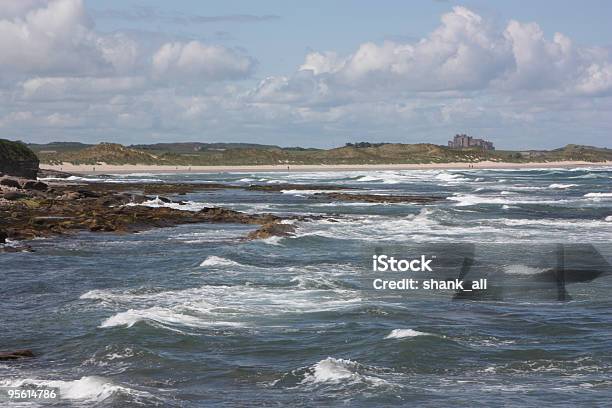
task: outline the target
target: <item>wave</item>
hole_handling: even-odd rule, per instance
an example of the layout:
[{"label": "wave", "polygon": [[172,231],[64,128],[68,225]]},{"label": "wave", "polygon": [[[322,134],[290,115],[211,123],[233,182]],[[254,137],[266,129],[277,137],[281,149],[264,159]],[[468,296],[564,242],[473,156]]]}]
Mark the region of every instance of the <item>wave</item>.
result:
[{"label": "wave", "polygon": [[542,268],[537,268],[525,265],[519,264],[515,264],[513,265],[507,265],[503,268],[505,273],[513,275],[533,275],[538,274],[546,270]]},{"label": "wave", "polygon": [[437,174],[435,177],[436,179],[448,182],[452,182],[456,183],[461,182],[470,181],[470,179],[461,176],[461,175],[442,172],[444,173]]},{"label": "wave", "polygon": [[612,222],[612,215],[608,216],[605,218],[606,223],[607,222]]},{"label": "wave", "polygon": [[377,182],[382,181],[384,180],[380,177],[377,177],[369,175],[363,175],[365,176],[360,176],[360,177],[356,179],[356,181],[361,182]]},{"label": "wave", "polygon": [[320,289],[329,290],[340,289],[341,285],[325,277],[321,276],[296,276],[289,281],[295,283],[297,288],[304,289]]},{"label": "wave", "polygon": [[199,265],[203,267],[208,266],[244,266],[244,265],[226,258],[215,256],[209,256]]},{"label": "wave", "polygon": [[605,198],[612,197],[612,193],[593,192],[592,193],[588,193],[584,195],[584,197],[589,198]]},{"label": "wave", "polygon": [[187,201],[181,202],[167,202],[160,199],[158,195],[154,199],[148,200],[141,203],[129,203],[125,206],[142,206],[154,208],[158,208],[162,207],[175,209],[187,211],[199,211],[212,205],[206,203],[200,202]]},{"label": "wave", "polygon": [[123,386],[115,384],[108,379],[98,376],[85,376],[77,380],[68,381],[60,380],[19,379],[13,380],[0,380],[0,385],[7,387],[44,387],[59,388],[59,394],[61,399],[75,399],[88,401],[94,403],[101,402],[115,395],[119,394],[130,395],[134,397],[151,397],[151,394],[143,391],[139,391]]},{"label": "wave", "polygon": [[339,384],[352,384],[361,383],[376,386],[385,385],[389,384],[386,380],[370,374],[371,369],[349,359],[339,359],[329,357],[318,362],[308,369],[301,384],[322,384],[326,383]]},{"label": "wave", "polygon": [[99,328],[108,328],[122,326],[129,328],[140,322],[150,322],[160,324],[166,328],[171,328],[174,326],[183,326],[197,328],[213,326],[236,327],[243,326],[238,322],[221,321],[214,319],[205,319],[190,315],[159,307],[153,307],[151,308],[138,310],[132,309],[118,313],[104,320]]},{"label": "wave", "polygon": [[287,190],[281,190],[281,193],[285,194],[300,195],[313,195],[319,193],[332,193],[343,192],[347,190],[336,190],[332,189],[328,190],[311,190],[289,189]]},{"label": "wave", "polygon": [[577,186],[577,184],[568,184],[552,183],[554,184],[550,184],[548,187],[552,189],[566,189]]},{"label": "wave", "polygon": [[[103,328],[122,327],[131,327],[140,322],[145,322],[153,326],[180,332],[181,327],[197,328],[220,327],[238,327],[251,326],[256,316],[273,315],[280,316],[289,313],[313,313],[351,309],[360,306],[359,292],[352,290],[327,289],[322,287],[316,288],[301,288],[293,286],[273,287],[252,284],[248,282],[242,285],[227,286],[209,285],[187,289],[145,293],[141,290],[94,290],[82,294],[80,299],[101,301],[114,310],[112,315],[102,321],[99,327]],[[304,282],[305,287],[312,284]]]},{"label": "wave", "polygon": [[422,332],[416,330],[410,329],[394,329],[384,338],[387,339],[393,339],[408,338],[420,336],[431,336],[431,334],[430,333]]},{"label": "wave", "polygon": [[270,237],[262,239],[261,239],[257,242],[261,242],[270,245],[278,246],[282,246],[281,241],[287,237],[277,236],[272,236]]},{"label": "wave", "polygon": [[569,202],[569,200],[563,199],[552,200],[548,199],[526,199],[519,197],[514,198],[512,197],[504,197],[480,195],[468,194],[460,194],[456,193],[456,195],[447,197],[447,200],[456,201],[458,207],[465,206],[470,206],[484,204],[510,204],[508,205],[517,204],[560,204]]}]

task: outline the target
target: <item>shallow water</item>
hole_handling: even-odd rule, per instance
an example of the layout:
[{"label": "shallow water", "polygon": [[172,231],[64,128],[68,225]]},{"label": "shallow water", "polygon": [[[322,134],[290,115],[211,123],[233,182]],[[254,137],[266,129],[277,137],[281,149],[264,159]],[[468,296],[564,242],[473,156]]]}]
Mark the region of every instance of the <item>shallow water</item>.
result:
[{"label": "shallow water", "polygon": [[[370,193],[443,195],[448,199],[429,205],[324,202],[313,198],[313,192],[296,190],[274,193],[234,190],[208,191],[179,197],[190,202],[183,208],[196,210],[206,205],[220,205],[243,211],[288,214],[334,214],[333,218],[299,223],[296,237],[253,241],[241,240],[254,226],[210,224],[188,225],[127,235],[81,233],[76,236],[33,241],[36,252],[0,255],[1,349],[33,348],[39,358],[0,364],[0,386],[59,386],[63,399],[56,406],[154,406],[177,407],[268,405],[311,406],[542,406],[606,405],[612,397],[612,326],[609,273],[586,282],[566,281],[564,301],[559,301],[559,287],[533,279],[548,268],[558,266],[558,244],[563,244],[568,268],[579,268],[590,261],[605,265],[612,260],[612,170],[594,167],[589,169],[333,172],[307,173],[246,173],[107,176],[105,182],[141,182],[308,183],[352,186]],[[453,291],[399,293],[371,291],[372,272],[368,270],[372,255],[381,251],[416,256],[436,252],[438,259],[472,257],[477,260],[472,273],[485,274],[493,287],[487,299],[453,299]],[[164,205],[153,199],[148,205]],[[444,271],[455,273],[451,264]]]}]

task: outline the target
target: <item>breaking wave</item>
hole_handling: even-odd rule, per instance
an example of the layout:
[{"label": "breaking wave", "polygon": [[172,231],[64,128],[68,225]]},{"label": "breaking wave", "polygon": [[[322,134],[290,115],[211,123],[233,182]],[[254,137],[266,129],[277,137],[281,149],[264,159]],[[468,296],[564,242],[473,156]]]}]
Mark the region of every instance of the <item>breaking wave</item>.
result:
[{"label": "breaking wave", "polygon": [[537,268],[525,265],[519,264],[515,264],[513,265],[508,265],[504,267],[504,272],[508,274],[515,275],[531,275],[538,274],[546,270],[542,268]]},{"label": "breaking wave", "polygon": [[549,188],[554,189],[566,189],[578,186],[575,184],[566,184],[554,183],[549,185]]},{"label": "breaking wave", "polygon": [[369,371],[374,371],[363,365],[349,359],[340,359],[328,357],[316,363],[308,369],[301,384],[356,384],[360,383],[375,386],[386,385],[390,383],[384,379],[374,375]]},{"label": "breaking wave", "polygon": [[162,207],[175,209],[187,211],[199,211],[212,205],[206,203],[200,202],[187,201],[177,202],[167,202],[159,198],[157,195],[154,199],[148,200],[141,203],[129,203],[125,206],[142,206],[154,208],[158,208]]},{"label": "breaking wave", "polygon": [[394,329],[384,338],[387,339],[393,339],[408,338],[420,336],[430,336],[431,334],[430,333],[422,332],[416,330],[410,329]]},{"label": "breaking wave", "polygon": [[244,266],[244,265],[226,258],[215,256],[214,255],[206,258],[206,259],[199,265],[203,267],[208,266]]}]

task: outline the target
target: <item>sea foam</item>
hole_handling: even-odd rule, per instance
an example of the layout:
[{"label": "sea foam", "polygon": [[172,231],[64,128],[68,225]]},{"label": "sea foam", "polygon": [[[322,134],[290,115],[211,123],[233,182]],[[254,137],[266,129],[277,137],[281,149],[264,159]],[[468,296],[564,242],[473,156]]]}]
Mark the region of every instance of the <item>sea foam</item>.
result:
[{"label": "sea foam", "polygon": [[311,367],[309,369],[301,383],[302,384],[356,384],[360,383],[375,386],[387,385],[389,382],[376,376],[368,375],[371,369],[349,359],[339,359],[331,357],[327,358],[318,362]]},{"label": "sea foam", "polygon": [[420,336],[428,336],[432,334],[430,334],[425,332],[421,332],[416,330],[410,329],[394,329],[384,338],[387,339],[393,339],[408,338]]},{"label": "sea foam", "polygon": [[243,266],[243,265],[237,262],[222,257],[214,256],[214,255],[206,258],[206,259],[199,265],[203,267],[210,266]]}]

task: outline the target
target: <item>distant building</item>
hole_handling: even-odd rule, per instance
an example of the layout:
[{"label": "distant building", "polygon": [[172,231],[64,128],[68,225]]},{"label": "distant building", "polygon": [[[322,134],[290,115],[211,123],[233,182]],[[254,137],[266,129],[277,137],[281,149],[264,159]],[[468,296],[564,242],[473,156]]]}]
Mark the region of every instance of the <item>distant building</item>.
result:
[{"label": "distant building", "polygon": [[495,150],[493,143],[482,139],[474,138],[465,134],[456,134],[452,140],[448,142],[448,147],[453,149],[474,148],[481,148],[484,150]]}]

